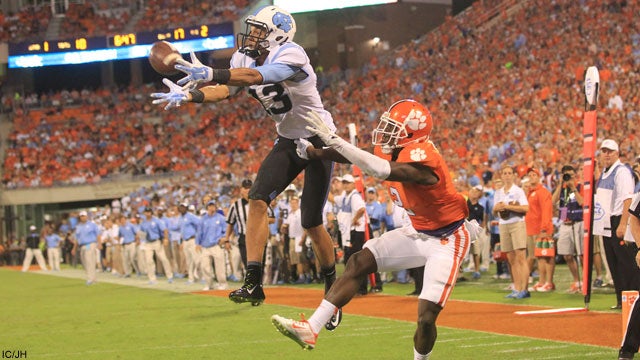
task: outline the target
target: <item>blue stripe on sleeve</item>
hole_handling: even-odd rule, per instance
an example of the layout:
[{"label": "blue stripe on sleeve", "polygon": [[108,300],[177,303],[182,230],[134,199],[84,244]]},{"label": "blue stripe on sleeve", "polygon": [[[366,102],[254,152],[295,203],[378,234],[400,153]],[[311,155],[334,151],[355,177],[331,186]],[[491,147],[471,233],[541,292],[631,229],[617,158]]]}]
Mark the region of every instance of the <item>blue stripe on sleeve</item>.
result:
[{"label": "blue stripe on sleeve", "polygon": [[301,68],[287,64],[277,63],[259,66],[255,68],[262,74],[263,80],[263,84],[272,84],[284,81],[294,76],[301,71]]}]

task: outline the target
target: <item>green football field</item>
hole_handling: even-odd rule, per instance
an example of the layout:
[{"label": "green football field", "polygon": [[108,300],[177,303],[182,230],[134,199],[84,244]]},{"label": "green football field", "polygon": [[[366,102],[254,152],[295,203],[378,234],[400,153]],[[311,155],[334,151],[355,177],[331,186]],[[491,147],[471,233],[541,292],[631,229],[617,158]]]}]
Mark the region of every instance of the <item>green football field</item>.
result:
[{"label": "green football field", "polygon": [[[335,332],[322,331],[315,351],[304,351],[297,345],[277,332],[268,319],[275,313],[291,316],[304,311],[309,316],[312,310],[267,304],[257,307],[235,304],[224,298],[188,293],[199,290],[201,286],[187,288],[182,278],[172,285],[162,283],[153,288],[143,279],[120,279],[108,274],[99,274],[99,284],[85,286],[82,270],[66,268],[55,276],[33,272],[25,273],[0,267],[0,349],[2,358],[25,353],[28,359],[342,359],[412,359],[412,338],[415,327],[413,322],[349,315]],[[436,345],[431,359],[615,359],[618,349],[450,328],[440,326]],[[479,282],[460,282],[451,298],[514,303],[502,297],[507,281],[494,280],[487,274]],[[583,305],[582,296],[564,294],[560,290],[553,294],[543,294],[527,300],[527,304],[560,307],[579,307]],[[599,290],[593,297],[590,309],[601,311],[607,309],[614,299],[612,292]],[[410,284],[386,284],[384,293],[403,295],[414,289]],[[558,266],[557,287],[568,287],[569,280],[564,267]],[[562,318],[558,317],[557,323],[548,326],[562,326]],[[318,287],[322,285],[304,285],[308,287]],[[595,332],[599,329],[584,329]]]}]

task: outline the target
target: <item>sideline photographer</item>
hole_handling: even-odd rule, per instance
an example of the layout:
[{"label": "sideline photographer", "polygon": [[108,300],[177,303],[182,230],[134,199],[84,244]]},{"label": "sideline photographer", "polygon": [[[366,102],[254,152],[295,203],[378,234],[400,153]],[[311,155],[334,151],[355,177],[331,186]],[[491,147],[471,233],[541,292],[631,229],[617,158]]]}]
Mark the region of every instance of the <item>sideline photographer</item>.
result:
[{"label": "sideline photographer", "polygon": [[583,198],[581,194],[581,184],[576,184],[576,176],[575,169],[570,165],[566,165],[561,168],[562,174],[562,182],[557,186],[552,195],[552,202],[558,205],[560,223],[557,247],[558,254],[563,256],[570,270],[573,280],[572,284],[568,291],[570,293],[579,293],[581,289],[579,266],[582,262],[583,236]]}]

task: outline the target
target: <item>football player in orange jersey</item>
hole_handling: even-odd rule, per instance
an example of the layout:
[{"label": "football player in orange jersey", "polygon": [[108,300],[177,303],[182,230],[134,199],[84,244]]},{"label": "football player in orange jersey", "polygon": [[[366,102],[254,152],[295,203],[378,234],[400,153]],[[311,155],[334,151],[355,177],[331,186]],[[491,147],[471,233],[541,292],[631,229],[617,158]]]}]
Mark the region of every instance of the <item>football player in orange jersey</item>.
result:
[{"label": "football player in orange jersey", "polygon": [[289,337],[306,349],[314,349],[318,332],[334,313],[349,302],[356,293],[360,282],[367,274],[379,271],[392,271],[425,266],[423,291],[419,294],[418,325],[414,337],[414,359],[428,359],[436,339],[436,320],[452,291],[462,259],[467,255],[472,237],[476,235],[477,227],[465,221],[469,211],[465,200],[455,189],[444,160],[429,138],[432,127],[432,118],[427,108],[414,100],[402,100],[395,103],[381,116],[379,124],[373,132],[374,155],[360,149],[339,137],[323,124],[320,118],[311,111],[306,119],[309,124],[308,129],[319,136],[330,148],[324,149],[315,148],[302,139],[298,140],[298,154],[313,159],[319,158],[357,165],[366,173],[383,180],[396,205],[404,207],[410,216],[412,226],[397,228],[367,242],[362,250],[352,256],[346,266],[344,274],[335,282],[320,305],[308,320],[297,321],[276,315],[272,315],[272,322],[281,333]]}]

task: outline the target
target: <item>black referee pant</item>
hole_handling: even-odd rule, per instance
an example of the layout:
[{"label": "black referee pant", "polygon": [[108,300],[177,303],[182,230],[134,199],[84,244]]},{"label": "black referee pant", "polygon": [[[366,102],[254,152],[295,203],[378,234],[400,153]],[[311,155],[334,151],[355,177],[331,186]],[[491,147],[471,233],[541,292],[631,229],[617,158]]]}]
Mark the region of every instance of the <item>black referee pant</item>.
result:
[{"label": "black referee pant", "polygon": [[638,248],[634,242],[627,242],[617,237],[616,232],[621,220],[621,216],[610,216],[611,231],[612,237],[603,236],[603,244],[607,261],[615,287],[617,301],[617,305],[621,304],[622,291],[627,290],[640,290],[640,269],[636,263],[635,258]]},{"label": "black referee pant", "polygon": [[640,302],[637,297],[633,304],[629,317],[627,325],[627,329],[624,336],[621,348],[622,351],[634,354],[637,353],[640,346]]},{"label": "black referee pant", "polygon": [[243,264],[245,269],[247,269],[247,252],[246,247],[245,234],[239,234],[238,239],[238,248],[241,256],[241,260]]}]

